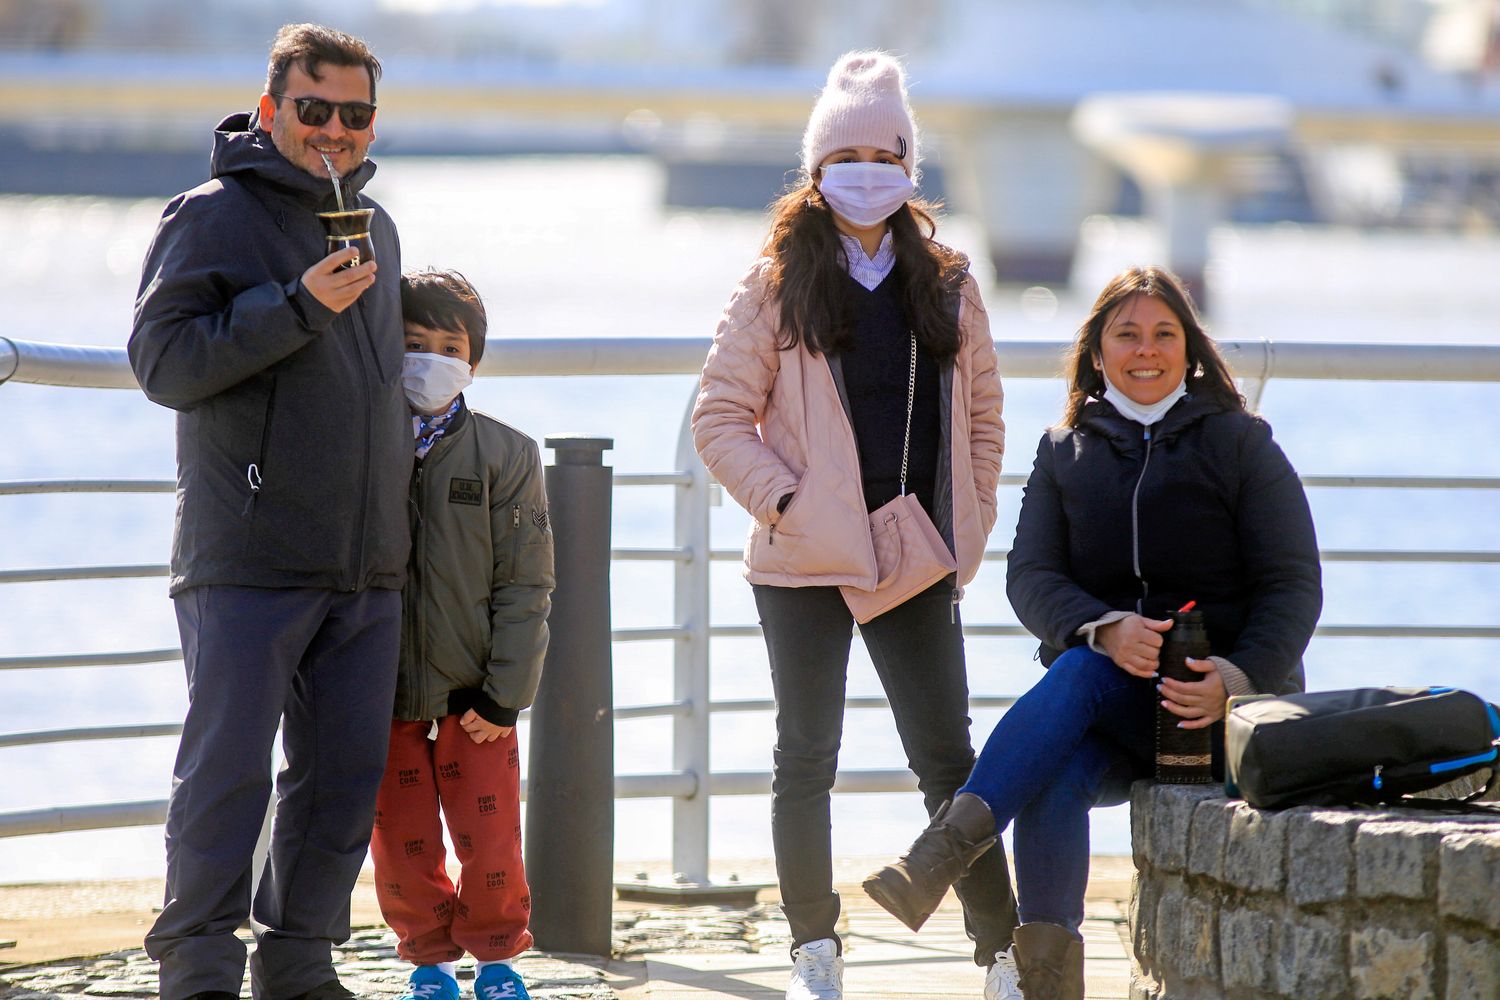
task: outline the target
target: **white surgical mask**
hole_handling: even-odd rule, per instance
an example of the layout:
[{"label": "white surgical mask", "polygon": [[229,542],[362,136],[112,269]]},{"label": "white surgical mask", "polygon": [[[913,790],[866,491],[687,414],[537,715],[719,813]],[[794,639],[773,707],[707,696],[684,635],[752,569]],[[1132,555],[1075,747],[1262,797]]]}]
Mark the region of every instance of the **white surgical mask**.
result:
[{"label": "white surgical mask", "polygon": [[472,372],[468,362],[452,357],[429,353],[408,353],[403,356],[402,383],[406,398],[415,412],[426,414],[437,412],[446,406],[473,381]]},{"label": "white surgical mask", "polygon": [[1147,405],[1138,403],[1131,399],[1105,375],[1106,388],[1103,398],[1124,416],[1148,427],[1159,421],[1176,402],[1186,394],[1185,379],[1177,388],[1155,403]]},{"label": "white surgical mask", "polygon": [[872,226],[884,221],[912,197],[915,186],[901,165],[896,164],[855,162],[831,164],[823,168],[819,189],[835,213],[857,226]]}]

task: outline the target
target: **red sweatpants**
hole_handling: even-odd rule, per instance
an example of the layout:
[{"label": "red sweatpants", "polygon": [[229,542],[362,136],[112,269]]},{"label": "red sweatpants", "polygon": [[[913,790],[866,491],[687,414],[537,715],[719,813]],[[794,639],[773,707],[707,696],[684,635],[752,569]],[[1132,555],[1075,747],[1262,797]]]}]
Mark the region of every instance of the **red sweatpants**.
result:
[{"label": "red sweatpants", "polygon": [[[380,787],[371,845],[378,900],[385,920],[398,936],[398,955],[418,965],[457,960],[466,951],[482,962],[510,958],[532,946],[528,923],[531,902],[522,861],[519,810],[519,764],[516,734],[478,745],[461,728],[456,714],[439,719],[437,740],[428,740],[431,722],[393,721],[386,770]],[[446,872],[440,807],[462,868],[456,888]]]}]

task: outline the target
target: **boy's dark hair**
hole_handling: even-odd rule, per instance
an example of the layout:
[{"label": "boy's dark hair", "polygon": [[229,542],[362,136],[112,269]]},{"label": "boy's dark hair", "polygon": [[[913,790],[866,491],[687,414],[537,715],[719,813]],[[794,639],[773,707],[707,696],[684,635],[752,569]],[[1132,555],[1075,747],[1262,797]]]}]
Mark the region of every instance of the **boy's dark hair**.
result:
[{"label": "boy's dark hair", "polygon": [[370,78],[370,101],[374,104],[376,84],[381,74],[381,64],[363,40],[320,24],[302,23],[285,25],[278,31],[271,47],[268,64],[266,89],[268,93],[280,93],[284,86],[289,68],[294,62],[314,80],[322,80],[317,67],[326,64],[341,66],[365,66]]},{"label": "boy's dark hair", "polygon": [[403,274],[400,281],[400,291],[403,320],[434,330],[462,330],[468,335],[470,344],[470,365],[477,365],[483,355],[487,329],[487,318],[483,302],[469,281],[459,272],[431,269]]}]

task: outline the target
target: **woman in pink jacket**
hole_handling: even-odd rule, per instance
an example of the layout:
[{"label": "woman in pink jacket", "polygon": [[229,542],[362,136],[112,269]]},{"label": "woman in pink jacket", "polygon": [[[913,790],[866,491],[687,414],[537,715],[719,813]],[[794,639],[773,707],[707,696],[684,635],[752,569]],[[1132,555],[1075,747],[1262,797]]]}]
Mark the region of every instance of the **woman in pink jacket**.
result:
[{"label": "woman in pink jacket", "polygon": [[[986,312],[963,255],[934,241],[931,208],[912,199],[919,144],[899,63],[881,52],[857,52],[837,61],[813,110],[803,141],[805,183],[777,201],[764,252],[729,300],[707,358],[692,419],[695,444],[709,470],[754,518],[744,560],[765,635],[777,706],[772,827],[782,902],[792,930],[794,969],[787,1000],[842,997],[838,899],[831,878],[830,799],[840,743],[853,618],[839,587],[874,590],[878,576],[867,514],[904,491],[915,496],[951,549],[958,572],[861,626],[861,634],[893,708],[899,735],[931,816],[946,804],[974,764],[958,598],[977,570],[996,515],[995,496],[1003,449],[1002,394]],[[1016,911],[1001,850],[990,850],[957,886],[978,965],[988,968],[986,997],[1017,997],[1009,952]]]}]

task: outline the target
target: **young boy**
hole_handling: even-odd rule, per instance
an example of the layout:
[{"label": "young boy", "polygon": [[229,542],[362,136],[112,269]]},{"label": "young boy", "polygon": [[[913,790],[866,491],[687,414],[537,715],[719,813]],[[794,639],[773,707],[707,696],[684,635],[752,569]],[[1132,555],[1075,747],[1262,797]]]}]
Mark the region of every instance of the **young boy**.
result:
[{"label": "young boy", "polygon": [[[371,849],[381,912],[399,937],[398,955],[416,965],[403,1000],[458,1000],[455,961],[467,951],[477,959],[475,1000],[528,999],[524,984],[508,961],[533,943],[528,928],[530,898],[522,864],[516,719],[534,697],[548,641],[547,617],[554,580],[552,544],[539,450],[532,439],[501,422],[467,408],[462,395],[483,353],[487,322],[482,302],[467,281],[455,272],[426,271],[401,277],[406,352],[402,379],[411,408],[417,460],[410,489],[413,542],[404,594],[400,667],[387,766],[379,792]],[[462,869],[456,888],[446,873],[440,808]]]}]

